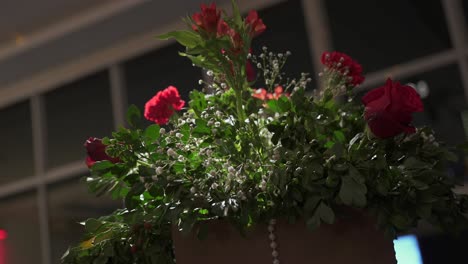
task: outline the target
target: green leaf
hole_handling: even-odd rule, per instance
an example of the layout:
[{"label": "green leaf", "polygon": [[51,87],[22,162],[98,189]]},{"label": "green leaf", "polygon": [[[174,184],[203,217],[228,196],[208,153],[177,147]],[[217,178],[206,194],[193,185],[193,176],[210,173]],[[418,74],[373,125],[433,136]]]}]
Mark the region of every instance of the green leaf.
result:
[{"label": "green leaf", "polygon": [[133,209],[137,207],[140,203],[141,202],[139,196],[145,191],[145,187],[143,183],[139,182],[132,186],[132,187],[125,198],[125,206],[129,209]]},{"label": "green leaf", "polygon": [[202,119],[197,119],[196,122],[196,126],[193,131],[193,135],[195,136],[210,135],[211,133],[211,129],[208,127],[207,122],[206,120]]},{"label": "green leaf", "polygon": [[306,213],[310,213],[314,212],[317,206],[322,199],[318,196],[317,195],[313,195],[308,197],[304,205],[304,210]]},{"label": "green leaf", "polygon": [[151,143],[155,141],[159,138],[159,130],[161,129],[158,124],[154,124],[146,128],[144,134],[146,139],[148,139],[149,143]]},{"label": "green leaf", "polygon": [[164,34],[158,36],[159,39],[165,40],[173,38],[182,45],[188,48],[194,48],[202,43],[201,37],[196,33],[192,31],[184,30],[180,30],[182,31],[174,31]]},{"label": "green leaf", "polygon": [[207,102],[205,96],[205,94],[197,90],[192,90],[189,95],[190,99],[191,99],[189,103],[190,107],[194,111],[198,114],[199,114],[204,110],[205,110],[207,106]]},{"label": "green leaf", "polygon": [[218,67],[212,63],[207,60],[206,59],[205,57],[201,55],[195,56],[187,54],[188,53],[179,52],[179,55],[185,57],[189,58],[192,62],[194,64],[200,67],[213,70],[217,69]]},{"label": "green leaf", "polygon": [[91,219],[93,218],[86,220],[84,223],[85,228],[87,232],[91,233],[95,233],[103,224],[102,222],[96,219]]},{"label": "green leaf", "polygon": [[334,134],[335,140],[336,138],[338,142],[344,143],[345,141],[345,136],[343,132],[339,130],[335,130],[337,131],[334,131]]},{"label": "green leaf", "polygon": [[243,25],[243,23],[241,15],[237,4],[235,0],[231,0],[232,8],[233,12],[233,16],[234,22],[235,22],[238,27],[239,25],[239,27]]},{"label": "green leaf", "polygon": [[91,169],[96,172],[100,171],[104,171],[108,170],[116,165],[110,161],[106,160],[102,160],[104,161],[99,161],[95,162]]},{"label": "green leaf", "polygon": [[126,116],[128,124],[135,128],[139,127],[140,125],[141,117],[141,113],[137,106],[131,104],[127,111]]},{"label": "green leaf", "polygon": [[322,219],[325,223],[329,224],[331,224],[333,223],[335,219],[335,215],[332,209],[327,205],[323,202],[321,202],[316,211],[316,214],[318,214],[321,220]]},{"label": "green leaf", "polygon": [[364,207],[366,204],[366,196],[367,190],[366,185],[357,181],[352,177],[348,175],[342,177],[342,181],[339,193],[339,197],[345,205],[354,205],[360,207]]},{"label": "green leaf", "polygon": [[306,224],[307,228],[311,231],[313,231],[320,227],[320,217],[316,214],[315,214],[308,219],[307,218]]}]

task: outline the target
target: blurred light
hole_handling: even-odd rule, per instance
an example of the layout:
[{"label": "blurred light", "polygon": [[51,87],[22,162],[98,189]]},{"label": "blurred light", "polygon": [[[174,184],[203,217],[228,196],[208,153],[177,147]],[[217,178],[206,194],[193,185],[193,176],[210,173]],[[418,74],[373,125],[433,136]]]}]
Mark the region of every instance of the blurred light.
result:
[{"label": "blurred light", "polygon": [[429,87],[426,81],[422,80],[421,80],[416,83],[417,84],[413,83],[407,83],[408,86],[410,86],[416,90],[422,99],[428,97],[430,92]]},{"label": "blurred light", "polygon": [[8,233],[4,230],[0,229],[0,241],[3,240],[4,240],[8,237]]},{"label": "blurred light", "polygon": [[21,34],[16,34],[14,37],[14,41],[17,46],[21,45],[25,43],[25,37]]},{"label": "blurred light", "polygon": [[401,236],[394,240],[394,247],[396,255],[397,263],[400,264],[423,264],[419,246],[416,236],[412,235],[408,235],[406,236]]}]

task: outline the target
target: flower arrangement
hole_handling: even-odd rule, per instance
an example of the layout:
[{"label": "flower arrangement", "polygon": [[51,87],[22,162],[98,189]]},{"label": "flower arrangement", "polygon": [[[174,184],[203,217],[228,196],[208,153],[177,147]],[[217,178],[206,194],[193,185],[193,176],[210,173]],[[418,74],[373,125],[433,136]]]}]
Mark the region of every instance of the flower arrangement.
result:
[{"label": "flower arrangement", "polygon": [[104,139],[89,138],[85,143],[91,175],[85,179],[91,191],[99,195],[107,193],[115,199],[124,199],[125,207],[108,216],[85,221],[86,237],[80,245],[70,248],[62,259],[62,263],[175,263],[171,239],[171,228],[175,226],[184,233],[196,232],[201,239],[207,231],[203,224],[214,219],[223,219],[242,231],[277,218],[284,218],[291,222],[302,219],[311,231],[324,224],[333,224],[345,207],[367,212],[376,220],[377,226],[391,237],[415,227],[422,219],[446,231],[458,231],[467,225],[468,196],[453,193],[455,181],[447,175],[448,164],[457,157],[442,143],[437,141],[431,128],[416,128],[411,125],[412,113],[424,110],[421,100],[415,89],[389,79],[383,86],[372,90],[362,97],[362,104],[354,100],[353,89],[364,81],[361,66],[351,57],[339,52],[325,52],[321,59],[325,69],[321,72],[322,90],[307,91],[310,81],[306,73],[295,79],[287,78],[281,70],[291,52],[273,54],[265,47],[260,55],[250,54],[251,40],[267,28],[254,10],[244,19],[233,2],[233,14],[229,17],[214,4],[201,6],[201,11],[185,19],[190,29],[164,34],[161,39],[173,38],[187,49],[179,54],[186,57],[195,65],[204,68],[212,79],[201,91],[192,90],[188,105],[182,100],[176,87],[171,86],[159,92],[145,104],[144,117],[155,123],[145,128],[140,127],[141,114],[136,106],[129,107],[127,118],[130,128],[122,128]]}]

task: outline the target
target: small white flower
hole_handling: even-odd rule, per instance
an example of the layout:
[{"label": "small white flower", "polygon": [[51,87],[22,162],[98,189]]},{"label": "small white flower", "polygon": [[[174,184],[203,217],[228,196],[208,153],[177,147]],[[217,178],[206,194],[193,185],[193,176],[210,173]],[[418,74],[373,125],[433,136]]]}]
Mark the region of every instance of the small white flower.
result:
[{"label": "small white flower", "polygon": [[211,156],[213,152],[213,150],[212,149],[208,149],[207,148],[206,153],[207,156]]},{"label": "small white flower", "polygon": [[181,138],[183,137],[183,134],[179,133],[176,133],[176,137],[180,139]]},{"label": "small white flower", "polygon": [[162,174],[164,170],[163,171],[163,167],[159,167],[161,166],[157,167],[155,171],[156,173],[156,175],[161,175]]},{"label": "small white flower", "polygon": [[167,151],[167,155],[173,157],[174,157],[178,154],[171,148],[170,147]]},{"label": "small white flower", "polygon": [[211,76],[210,77],[214,75],[214,72],[211,70],[209,70],[206,72],[207,76]]},{"label": "small white flower", "polygon": [[153,175],[152,177],[153,181],[157,181],[158,180],[158,176],[157,175]]},{"label": "small white flower", "polygon": [[212,183],[211,188],[214,189],[218,188],[218,184],[216,183]]},{"label": "small white flower", "polygon": [[191,187],[190,190],[190,191],[193,195],[196,191],[196,188],[195,187]]},{"label": "small white flower", "polygon": [[231,173],[235,173],[236,171],[234,167],[230,166],[228,168],[228,172]]},{"label": "small white flower", "polygon": [[266,191],[267,184],[265,180],[262,180],[260,184],[260,188],[262,191]]},{"label": "small white flower", "polygon": [[186,159],[181,155],[178,156],[178,161],[181,162],[182,162]]},{"label": "small white flower", "polygon": [[160,128],[160,131],[159,131],[161,135],[164,135],[166,132],[165,128]]},{"label": "small white flower", "polygon": [[216,127],[220,127],[220,125],[221,125],[219,121],[218,121],[214,123],[215,128]]}]

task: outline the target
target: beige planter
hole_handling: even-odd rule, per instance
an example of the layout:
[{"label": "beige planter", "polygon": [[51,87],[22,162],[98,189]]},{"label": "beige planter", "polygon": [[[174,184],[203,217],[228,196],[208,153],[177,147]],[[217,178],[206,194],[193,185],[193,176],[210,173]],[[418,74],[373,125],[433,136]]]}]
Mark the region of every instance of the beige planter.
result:
[{"label": "beige planter", "polygon": [[[279,221],[276,225],[275,231],[276,241],[278,245],[279,261],[284,264],[390,264],[396,263],[392,239],[385,237],[383,232],[376,230],[373,224],[362,217],[356,221],[351,222],[342,220],[332,225],[325,225],[312,232],[306,229],[303,222],[292,225]],[[239,235],[238,231],[223,221],[213,221],[209,226],[209,233],[206,239],[200,240],[193,234],[186,236],[174,229],[173,234],[177,264],[269,264],[273,262],[272,251],[268,234],[267,226],[260,226],[249,232],[246,238]]]}]

